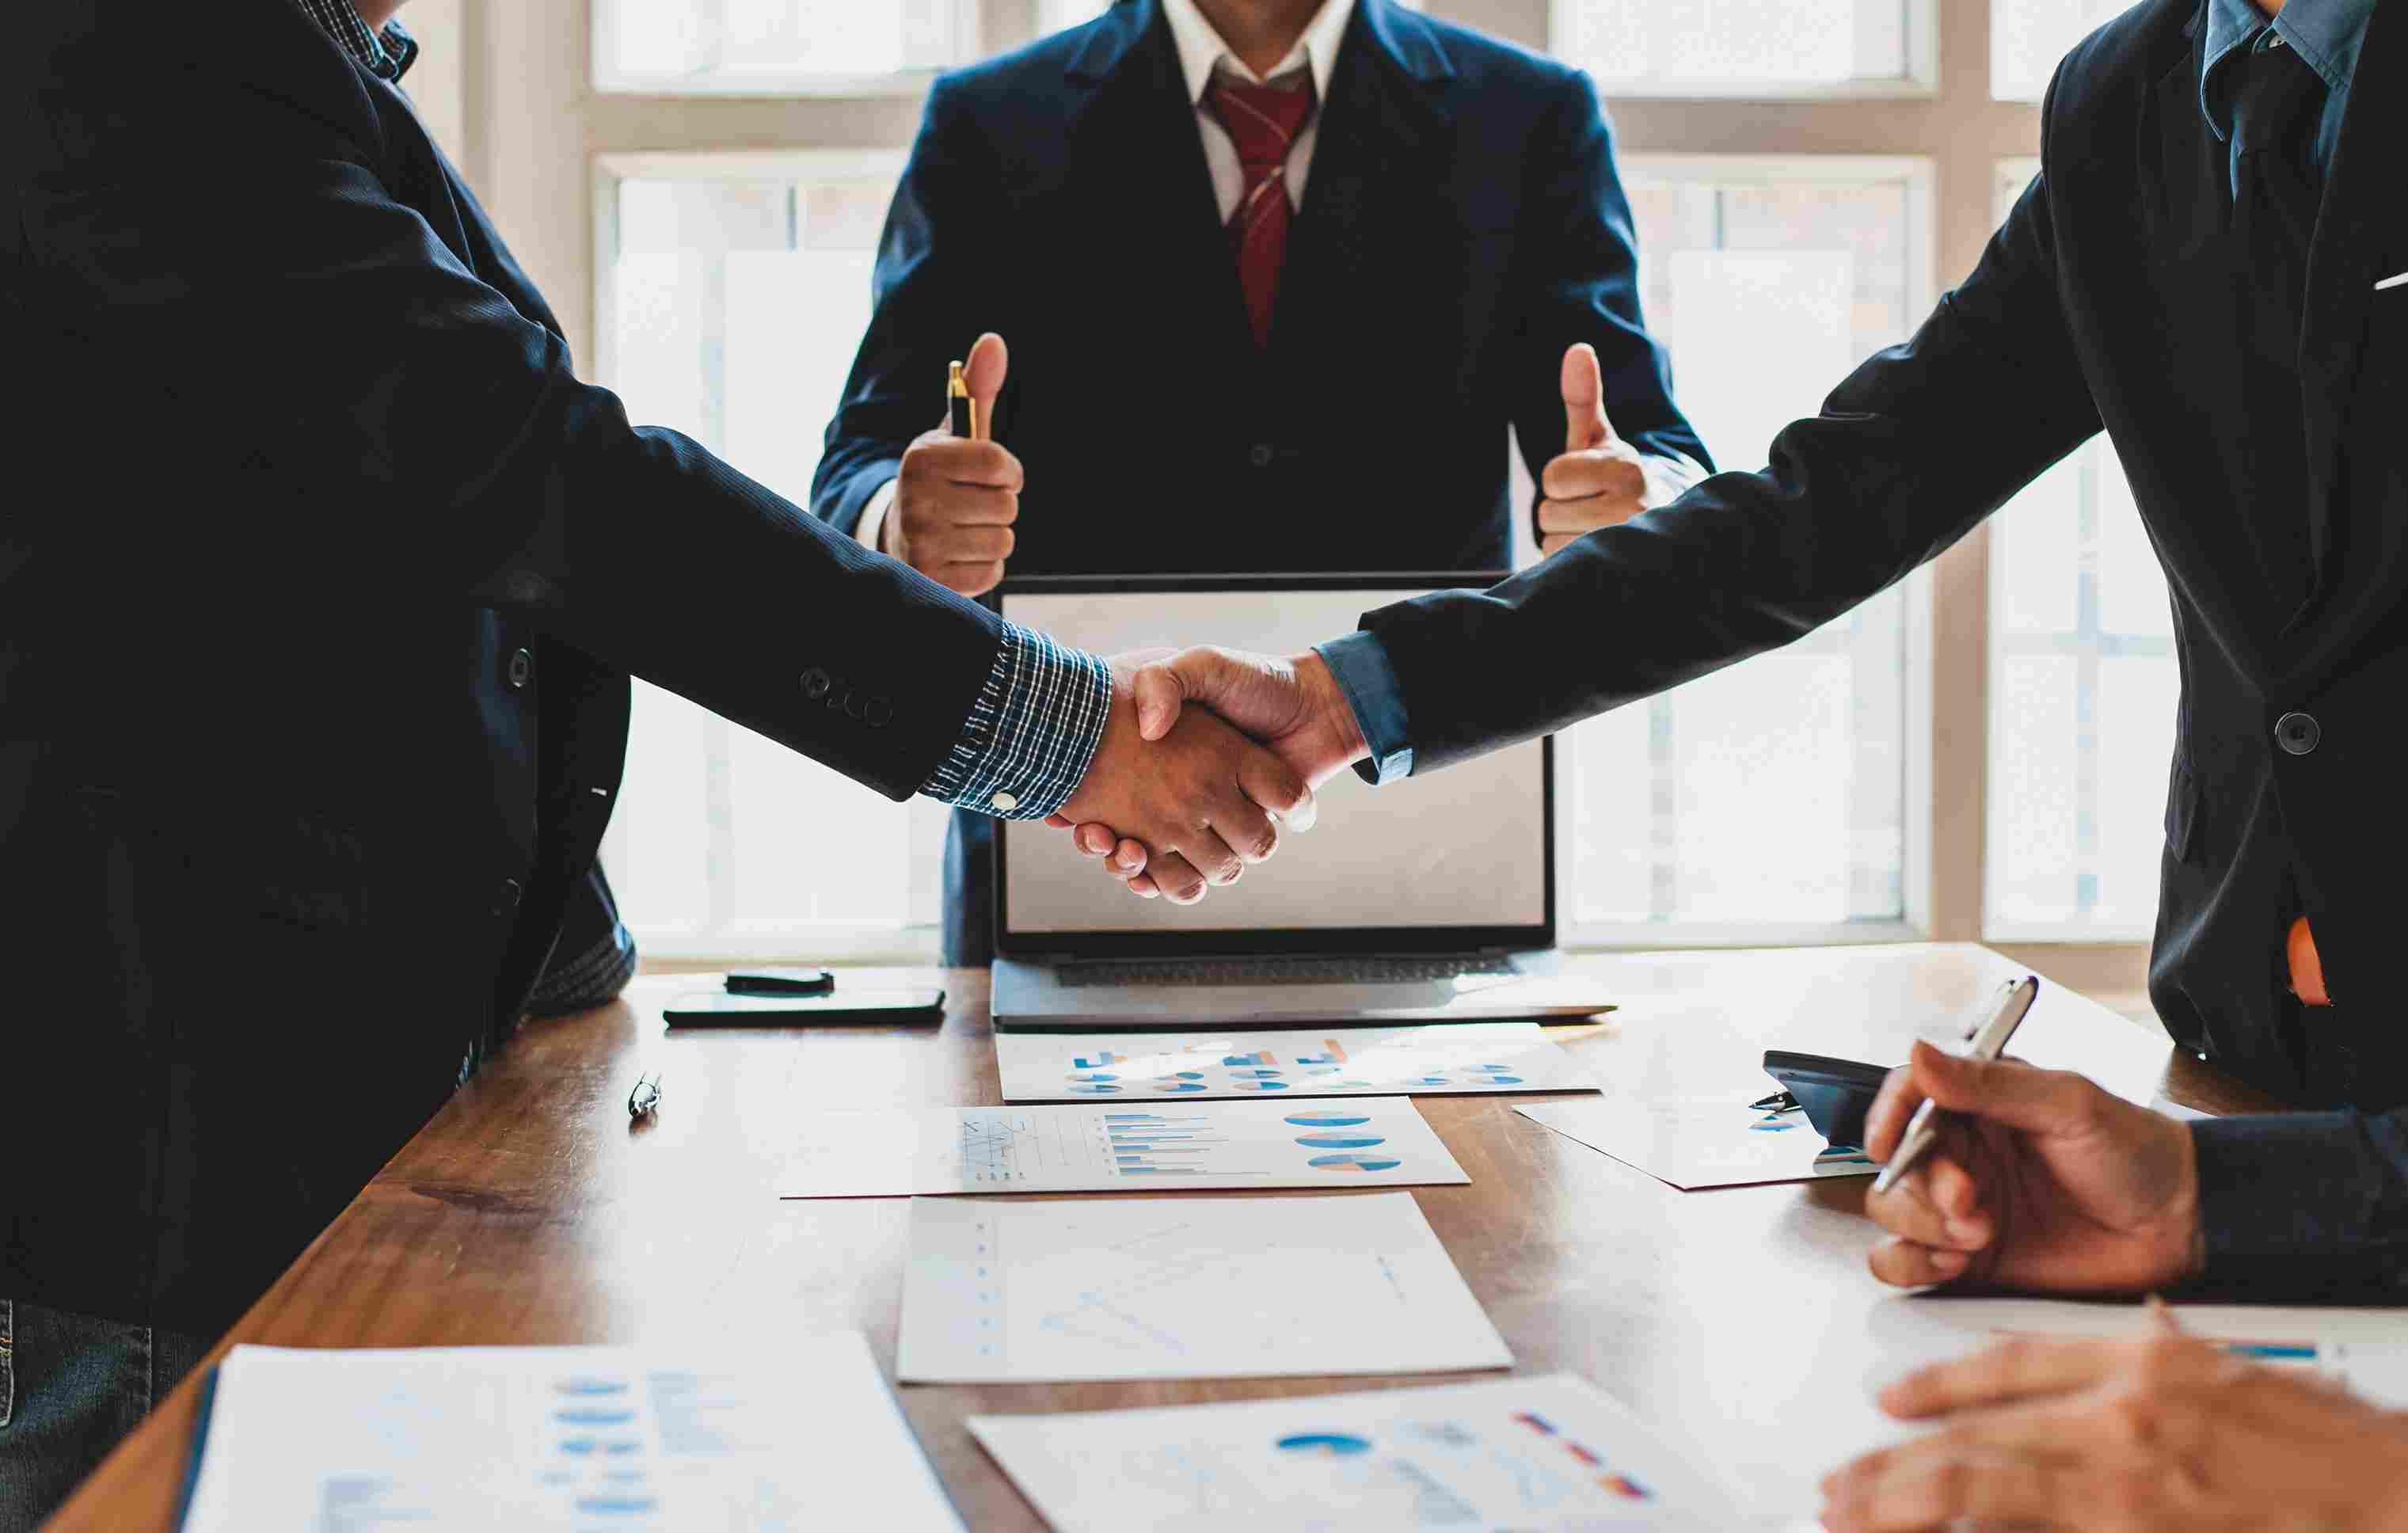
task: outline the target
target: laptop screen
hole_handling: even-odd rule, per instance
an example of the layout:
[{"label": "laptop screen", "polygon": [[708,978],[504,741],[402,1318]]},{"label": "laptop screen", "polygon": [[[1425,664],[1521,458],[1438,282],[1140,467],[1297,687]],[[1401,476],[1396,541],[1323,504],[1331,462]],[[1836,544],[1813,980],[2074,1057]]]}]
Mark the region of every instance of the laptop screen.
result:
[{"label": "laptop screen", "polygon": [[[1553,943],[1551,742],[1541,738],[1375,790],[1346,770],[1320,788],[1318,824],[1309,834],[1287,836],[1276,856],[1192,907],[1137,898],[1073,847],[1068,833],[1036,822],[1004,823],[998,847],[997,944],[1006,952],[1096,954],[1326,951],[1398,952],[1487,946],[1544,946]],[[1354,630],[1363,611],[1433,590],[1429,576],[1402,586],[1371,576],[1015,580],[1005,586],[1000,606],[1008,618],[1098,655],[1202,642],[1285,655]]]}]

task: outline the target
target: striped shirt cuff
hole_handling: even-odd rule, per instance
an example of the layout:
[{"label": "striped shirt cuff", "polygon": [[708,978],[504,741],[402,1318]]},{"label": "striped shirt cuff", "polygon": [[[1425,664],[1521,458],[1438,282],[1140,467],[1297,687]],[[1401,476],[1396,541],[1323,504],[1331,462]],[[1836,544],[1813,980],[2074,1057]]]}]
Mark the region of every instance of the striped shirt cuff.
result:
[{"label": "striped shirt cuff", "polygon": [[956,744],[919,791],[951,805],[1007,819],[1040,819],[1057,810],[1082,781],[1104,731],[1113,695],[1109,666],[1097,657],[1063,647],[1041,634],[1007,623],[1005,638]]}]

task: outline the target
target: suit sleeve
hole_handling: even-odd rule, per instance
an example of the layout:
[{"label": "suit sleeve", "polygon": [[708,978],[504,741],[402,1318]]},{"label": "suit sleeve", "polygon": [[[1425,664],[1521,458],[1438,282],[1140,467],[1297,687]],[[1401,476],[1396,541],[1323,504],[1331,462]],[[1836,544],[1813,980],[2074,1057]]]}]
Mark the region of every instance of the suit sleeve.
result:
[{"label": "suit sleeve", "polygon": [[[27,194],[29,249],[42,296],[76,338],[68,366],[114,394],[148,454],[210,490],[210,506],[168,509],[144,529],[144,558],[178,561],[236,602],[270,604],[350,589],[365,603],[416,600],[510,609],[586,652],[701,703],[896,799],[910,795],[949,762],[1010,647],[1000,620],[820,523],[674,431],[633,425],[614,394],[578,380],[563,343],[463,266],[424,221],[382,184],[372,114],[347,119],[293,105],[282,91],[195,69],[155,93],[131,84],[108,137]],[[157,139],[172,131],[191,136],[191,153]],[[240,167],[221,175],[191,172],[203,163]]]},{"label": "suit sleeve", "polygon": [[2266,1298],[2396,1303],[2408,1297],[2408,1114],[2336,1112],[2243,1116],[2193,1123],[2206,1259],[2200,1287]]},{"label": "suit sleeve", "polygon": [[1947,296],[1907,343],[1873,356],[1840,385],[1817,414],[1783,429],[1763,472],[1716,474],[1671,504],[1583,538],[1530,571],[1488,590],[1447,592],[1369,613],[1363,622],[1395,668],[1411,729],[1412,768],[1418,773],[1554,730],[1792,641],[1870,597],[1939,553],[2100,426],[2059,308],[2046,175],[2028,189],[1965,284]]},{"label": "suit sleeve", "polygon": [[1701,468],[1713,467],[1705,447],[1672,398],[1670,359],[1645,328],[1641,301],[1638,255],[1632,217],[1616,166],[1612,127],[1586,75],[1567,71],[1553,111],[1544,118],[1533,141],[1547,151],[1533,161],[1518,287],[1523,298],[1512,371],[1513,425],[1533,480],[1566,444],[1559,380],[1562,354],[1576,342],[1589,341],[1599,357],[1606,408],[1618,435],[1652,457],[1691,460]]},{"label": "suit sleeve", "polygon": [[971,200],[973,187],[993,182],[979,170],[981,139],[968,126],[948,82],[940,80],[931,92],[921,127],[887,216],[873,275],[873,310],[835,416],[825,429],[824,453],[810,493],[812,513],[847,534],[854,532],[872,495],[898,474],[901,456],[915,437],[942,421],[947,363],[963,357],[982,329],[996,328],[995,316],[977,313],[978,272],[973,268],[981,233],[991,236],[1003,224],[982,218]]}]

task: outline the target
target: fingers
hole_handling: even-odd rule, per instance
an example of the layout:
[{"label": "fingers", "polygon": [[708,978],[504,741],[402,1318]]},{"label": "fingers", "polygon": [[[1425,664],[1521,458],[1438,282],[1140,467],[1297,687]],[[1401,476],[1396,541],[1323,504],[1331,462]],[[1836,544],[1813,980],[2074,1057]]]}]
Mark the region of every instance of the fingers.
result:
[{"label": "fingers", "polygon": [[922,567],[915,561],[915,566],[931,579],[964,596],[974,597],[984,594],[1001,583],[1005,569],[1003,563],[948,563]]},{"label": "fingers", "polygon": [[1004,385],[1008,370],[1008,349],[1001,336],[991,332],[982,334],[973,345],[965,364],[965,381],[971,396],[973,437],[983,441],[992,434],[993,404]]},{"label": "fingers", "polygon": [[1133,678],[1132,688],[1137,707],[1140,738],[1148,741],[1158,741],[1168,734],[1177,722],[1185,698],[1182,676],[1165,663],[1152,663],[1141,667]]},{"label": "fingers", "polygon": [[[1203,827],[1186,836],[1180,850],[1209,884],[1217,887],[1234,883],[1242,876],[1247,860],[1233,848],[1228,835],[1249,842],[1257,838],[1254,830],[1242,823],[1244,814],[1233,809],[1225,809],[1215,824]],[[1259,820],[1261,811],[1247,806]]]},{"label": "fingers", "polygon": [[1920,1368],[1887,1386],[1878,1397],[1884,1409],[1896,1417],[1916,1419],[1943,1415],[1971,1408],[2064,1394],[2096,1384],[2130,1358],[2134,1343],[2104,1338],[2015,1337],[1996,1343],[1972,1355]]},{"label": "fingers", "polygon": [[2066,1469],[2050,1458],[2007,1452],[1948,1447],[1870,1454],[1825,1480],[1824,1526],[1835,1533],[1923,1533],[1962,1526],[2078,1526],[2081,1495]]},{"label": "fingers", "polygon": [[1945,1284],[1964,1275],[1972,1259],[1966,1252],[1920,1244],[1901,1239],[1893,1239],[1875,1247],[1868,1255],[1868,1265],[1874,1278],[1886,1284],[1901,1288],[1921,1288]]},{"label": "fingers", "polygon": [[1302,778],[1279,758],[1264,751],[1248,751],[1240,762],[1239,784],[1252,802],[1298,832],[1310,830],[1316,820],[1317,805],[1314,795]]},{"label": "fingers", "polygon": [[1601,367],[1595,349],[1584,341],[1568,349],[1561,363],[1560,387],[1567,418],[1567,453],[1583,451],[1601,446],[1613,439],[1613,432],[1604,408]]},{"label": "fingers", "polygon": [[1864,1147],[1870,1159],[1885,1165],[1896,1152],[1911,1119],[1924,1098],[1911,1066],[1899,1066],[1889,1070],[1871,1108],[1868,1110]]},{"label": "fingers", "polygon": [[[1206,878],[1183,854],[1174,852],[1154,857],[1144,878],[1151,881],[1159,895],[1177,905],[1191,905],[1201,899],[1208,889]],[[1130,887],[1140,892],[1138,880],[1132,880]]]},{"label": "fingers", "polygon": [[1105,857],[1113,851],[1118,839],[1109,826],[1092,823],[1076,826],[1073,837],[1074,844],[1082,854],[1093,857]]},{"label": "fingers", "polygon": [[[1538,511],[1542,531],[1584,531],[1612,523],[1598,520],[1609,510],[1619,512],[1618,521],[1636,514],[1646,489],[1645,470],[1629,449],[1619,447],[1569,453],[1552,459],[1541,471],[1541,488],[1545,497]],[[1614,504],[1607,508],[1584,508],[1581,503],[1600,497]]]},{"label": "fingers", "polygon": [[1114,876],[1133,881],[1145,872],[1149,859],[1148,850],[1141,842],[1129,838],[1121,838],[1106,856],[1106,870]]},{"label": "fingers", "polygon": [[1942,1107],[2023,1130],[2043,1133],[2072,1133],[2095,1125],[2107,1097],[2101,1089],[2082,1077],[2066,1072],[2043,1070],[2012,1060],[1987,1061],[1947,1053],[1924,1040],[1915,1041],[1909,1064],[1914,1085]]},{"label": "fingers", "polygon": [[954,437],[942,433],[929,433],[917,439],[906,452],[898,470],[906,488],[925,488],[942,484],[996,489],[1016,494],[1025,487],[1025,471],[1018,458],[996,442]]}]

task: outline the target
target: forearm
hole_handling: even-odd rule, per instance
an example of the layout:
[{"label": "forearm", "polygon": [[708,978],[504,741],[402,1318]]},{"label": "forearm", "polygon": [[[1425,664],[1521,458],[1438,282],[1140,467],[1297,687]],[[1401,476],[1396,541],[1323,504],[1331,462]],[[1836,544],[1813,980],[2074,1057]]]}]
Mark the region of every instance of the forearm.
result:
[{"label": "forearm", "polygon": [[2408,1114],[2334,1113],[2242,1115],[2191,1125],[2198,1163],[2202,1284],[2213,1289],[2329,1302],[2349,1299],[2395,1303],[2408,1297]]}]

